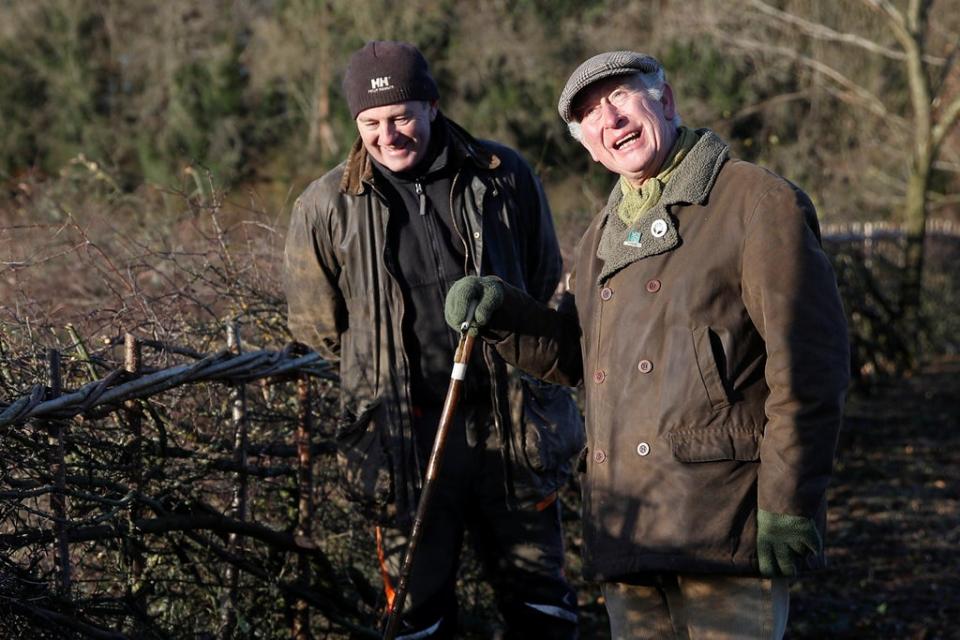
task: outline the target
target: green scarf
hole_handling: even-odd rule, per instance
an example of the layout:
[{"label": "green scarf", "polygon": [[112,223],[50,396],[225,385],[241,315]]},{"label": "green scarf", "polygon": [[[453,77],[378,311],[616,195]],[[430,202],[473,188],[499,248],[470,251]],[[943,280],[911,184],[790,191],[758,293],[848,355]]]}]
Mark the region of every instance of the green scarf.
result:
[{"label": "green scarf", "polygon": [[658,175],[648,179],[638,188],[634,186],[623,176],[620,180],[620,186],[623,196],[617,210],[618,217],[629,227],[643,214],[658,203],[665,185],[674,171],[681,163],[689,151],[699,139],[699,135],[692,129],[681,126],[678,130],[677,139],[663,165],[662,169]]}]

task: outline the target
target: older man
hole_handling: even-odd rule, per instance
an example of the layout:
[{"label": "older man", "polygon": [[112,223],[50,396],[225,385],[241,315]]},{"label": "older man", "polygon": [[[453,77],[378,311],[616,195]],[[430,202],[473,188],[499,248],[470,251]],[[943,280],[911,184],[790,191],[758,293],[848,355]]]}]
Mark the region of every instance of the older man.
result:
[{"label": "older man", "polygon": [[[342,417],[336,435],[345,489],[378,525],[376,535],[388,603],[392,601],[395,583],[450,376],[457,335],[444,324],[443,301],[451,283],[467,274],[494,274],[538,300],[550,299],[560,277],[561,261],[548,205],[533,171],[515,151],[493,142],[477,140],[440,112],[437,86],[421,53],[412,44],[372,41],[353,54],[344,78],[344,94],[360,135],[346,161],[309,186],[294,205],[285,252],[285,281],[292,334],[340,363]],[[577,631],[576,599],[562,572],[563,549],[557,488],[570,476],[570,460],[583,446],[582,422],[568,390],[525,378],[511,380],[504,361],[490,348],[475,349],[429,514],[424,523],[399,638],[449,638],[455,633],[457,613],[455,588],[461,546],[467,531],[494,588],[509,638],[574,638]]]},{"label": "older man", "polygon": [[560,115],[594,160],[620,177],[607,202],[577,246],[570,292],[554,312],[497,278],[467,278],[454,285],[445,303],[448,322],[462,321],[466,304],[477,299],[476,321],[482,336],[510,362],[546,380],[585,387],[588,453],[583,459],[584,571],[601,582],[614,638],[780,638],[784,633],[788,610],[788,577],[822,565],[826,498],[849,371],[846,326],[833,272],[821,248],[817,218],[810,200],[797,186],[757,166],[730,157],[727,145],[713,131],[681,127],[673,94],[658,60],[640,53],[620,51],[596,55],[575,70],[559,98]]}]

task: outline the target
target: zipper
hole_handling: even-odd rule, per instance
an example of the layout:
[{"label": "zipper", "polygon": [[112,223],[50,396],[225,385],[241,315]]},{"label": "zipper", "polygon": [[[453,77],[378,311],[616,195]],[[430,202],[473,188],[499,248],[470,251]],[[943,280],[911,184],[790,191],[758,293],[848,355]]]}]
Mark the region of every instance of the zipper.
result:
[{"label": "zipper", "polygon": [[[437,292],[439,299],[440,307],[443,308],[445,302],[447,277],[443,264],[440,242],[440,235],[435,217],[427,214],[427,198],[421,181],[414,182],[414,186],[419,202],[419,212],[428,236],[431,252],[438,275]],[[450,344],[455,349],[455,344],[451,335],[449,336]]]},{"label": "zipper", "polygon": [[421,182],[417,180],[414,184],[416,192],[418,196],[419,206],[419,213],[422,218],[426,215],[426,196]]},{"label": "zipper", "polygon": [[[410,366],[404,349],[400,349],[395,351],[398,358],[398,366],[402,367],[403,375],[408,382],[402,390],[403,397],[398,399],[398,404],[401,414],[406,414],[407,428],[408,432],[405,436],[401,426],[400,440],[409,445],[411,451],[402,453],[405,460],[409,460],[410,455],[413,459],[413,469],[410,473],[415,494],[422,490],[422,478],[418,470],[420,466],[420,456],[418,452],[412,428],[412,417],[410,408],[412,404],[409,385],[410,373]],[[406,311],[403,296],[399,294],[396,301],[399,308],[399,314],[393,314],[392,330],[398,338],[402,336],[402,326]],[[388,230],[390,214],[386,196],[371,182],[369,186],[385,211],[385,222],[382,230],[383,236],[388,236]],[[394,287],[399,287],[397,279],[390,267],[390,263],[386,255],[389,250],[389,243],[384,241],[380,258],[384,267],[384,271]],[[416,496],[407,496],[408,501],[415,501]],[[379,391],[379,372],[376,376]],[[406,410],[402,409],[405,403]]]},{"label": "zipper", "polygon": [[[464,248],[464,275],[469,275],[471,272],[469,268],[472,254],[471,247],[461,231],[457,223],[457,216],[454,206],[454,195],[456,183],[461,174],[461,170],[459,168],[451,180],[451,185],[449,199],[449,209],[451,213],[451,219],[454,229]],[[480,275],[480,265],[476,264],[474,271],[476,275]]]}]

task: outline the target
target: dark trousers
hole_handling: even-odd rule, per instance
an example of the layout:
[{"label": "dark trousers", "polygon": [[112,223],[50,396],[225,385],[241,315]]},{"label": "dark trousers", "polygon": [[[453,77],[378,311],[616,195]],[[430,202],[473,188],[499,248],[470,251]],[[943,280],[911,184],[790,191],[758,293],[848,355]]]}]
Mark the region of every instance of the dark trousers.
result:
[{"label": "dark trousers", "polygon": [[[519,492],[520,504],[508,509],[504,484],[504,473],[497,435],[488,427],[478,428],[479,444],[468,446],[463,414],[476,414],[472,409],[461,410],[450,430],[436,489],[426,518],[408,584],[409,589],[398,638],[454,638],[457,617],[456,578],[465,531],[469,534],[487,579],[494,589],[498,606],[506,625],[506,638],[570,639],[577,637],[577,608],[575,594],[563,574],[563,545],[559,504],[554,497],[531,497],[527,502]],[[388,599],[392,597],[406,548],[408,532],[381,526],[376,532]],[[417,419],[421,453],[428,458],[440,410],[423,412]]]}]

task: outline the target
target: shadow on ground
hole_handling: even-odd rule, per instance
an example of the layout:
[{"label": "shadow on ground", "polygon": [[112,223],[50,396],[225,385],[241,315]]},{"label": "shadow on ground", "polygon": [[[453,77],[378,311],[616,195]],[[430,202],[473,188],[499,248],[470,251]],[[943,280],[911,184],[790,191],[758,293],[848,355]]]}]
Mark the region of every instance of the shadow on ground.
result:
[{"label": "shadow on ground", "polygon": [[960,360],[932,365],[914,377],[886,382],[867,391],[851,393],[841,436],[835,476],[830,495],[828,538],[829,569],[804,579],[794,585],[789,638],[890,638],[924,640],[960,638],[960,416]]}]

